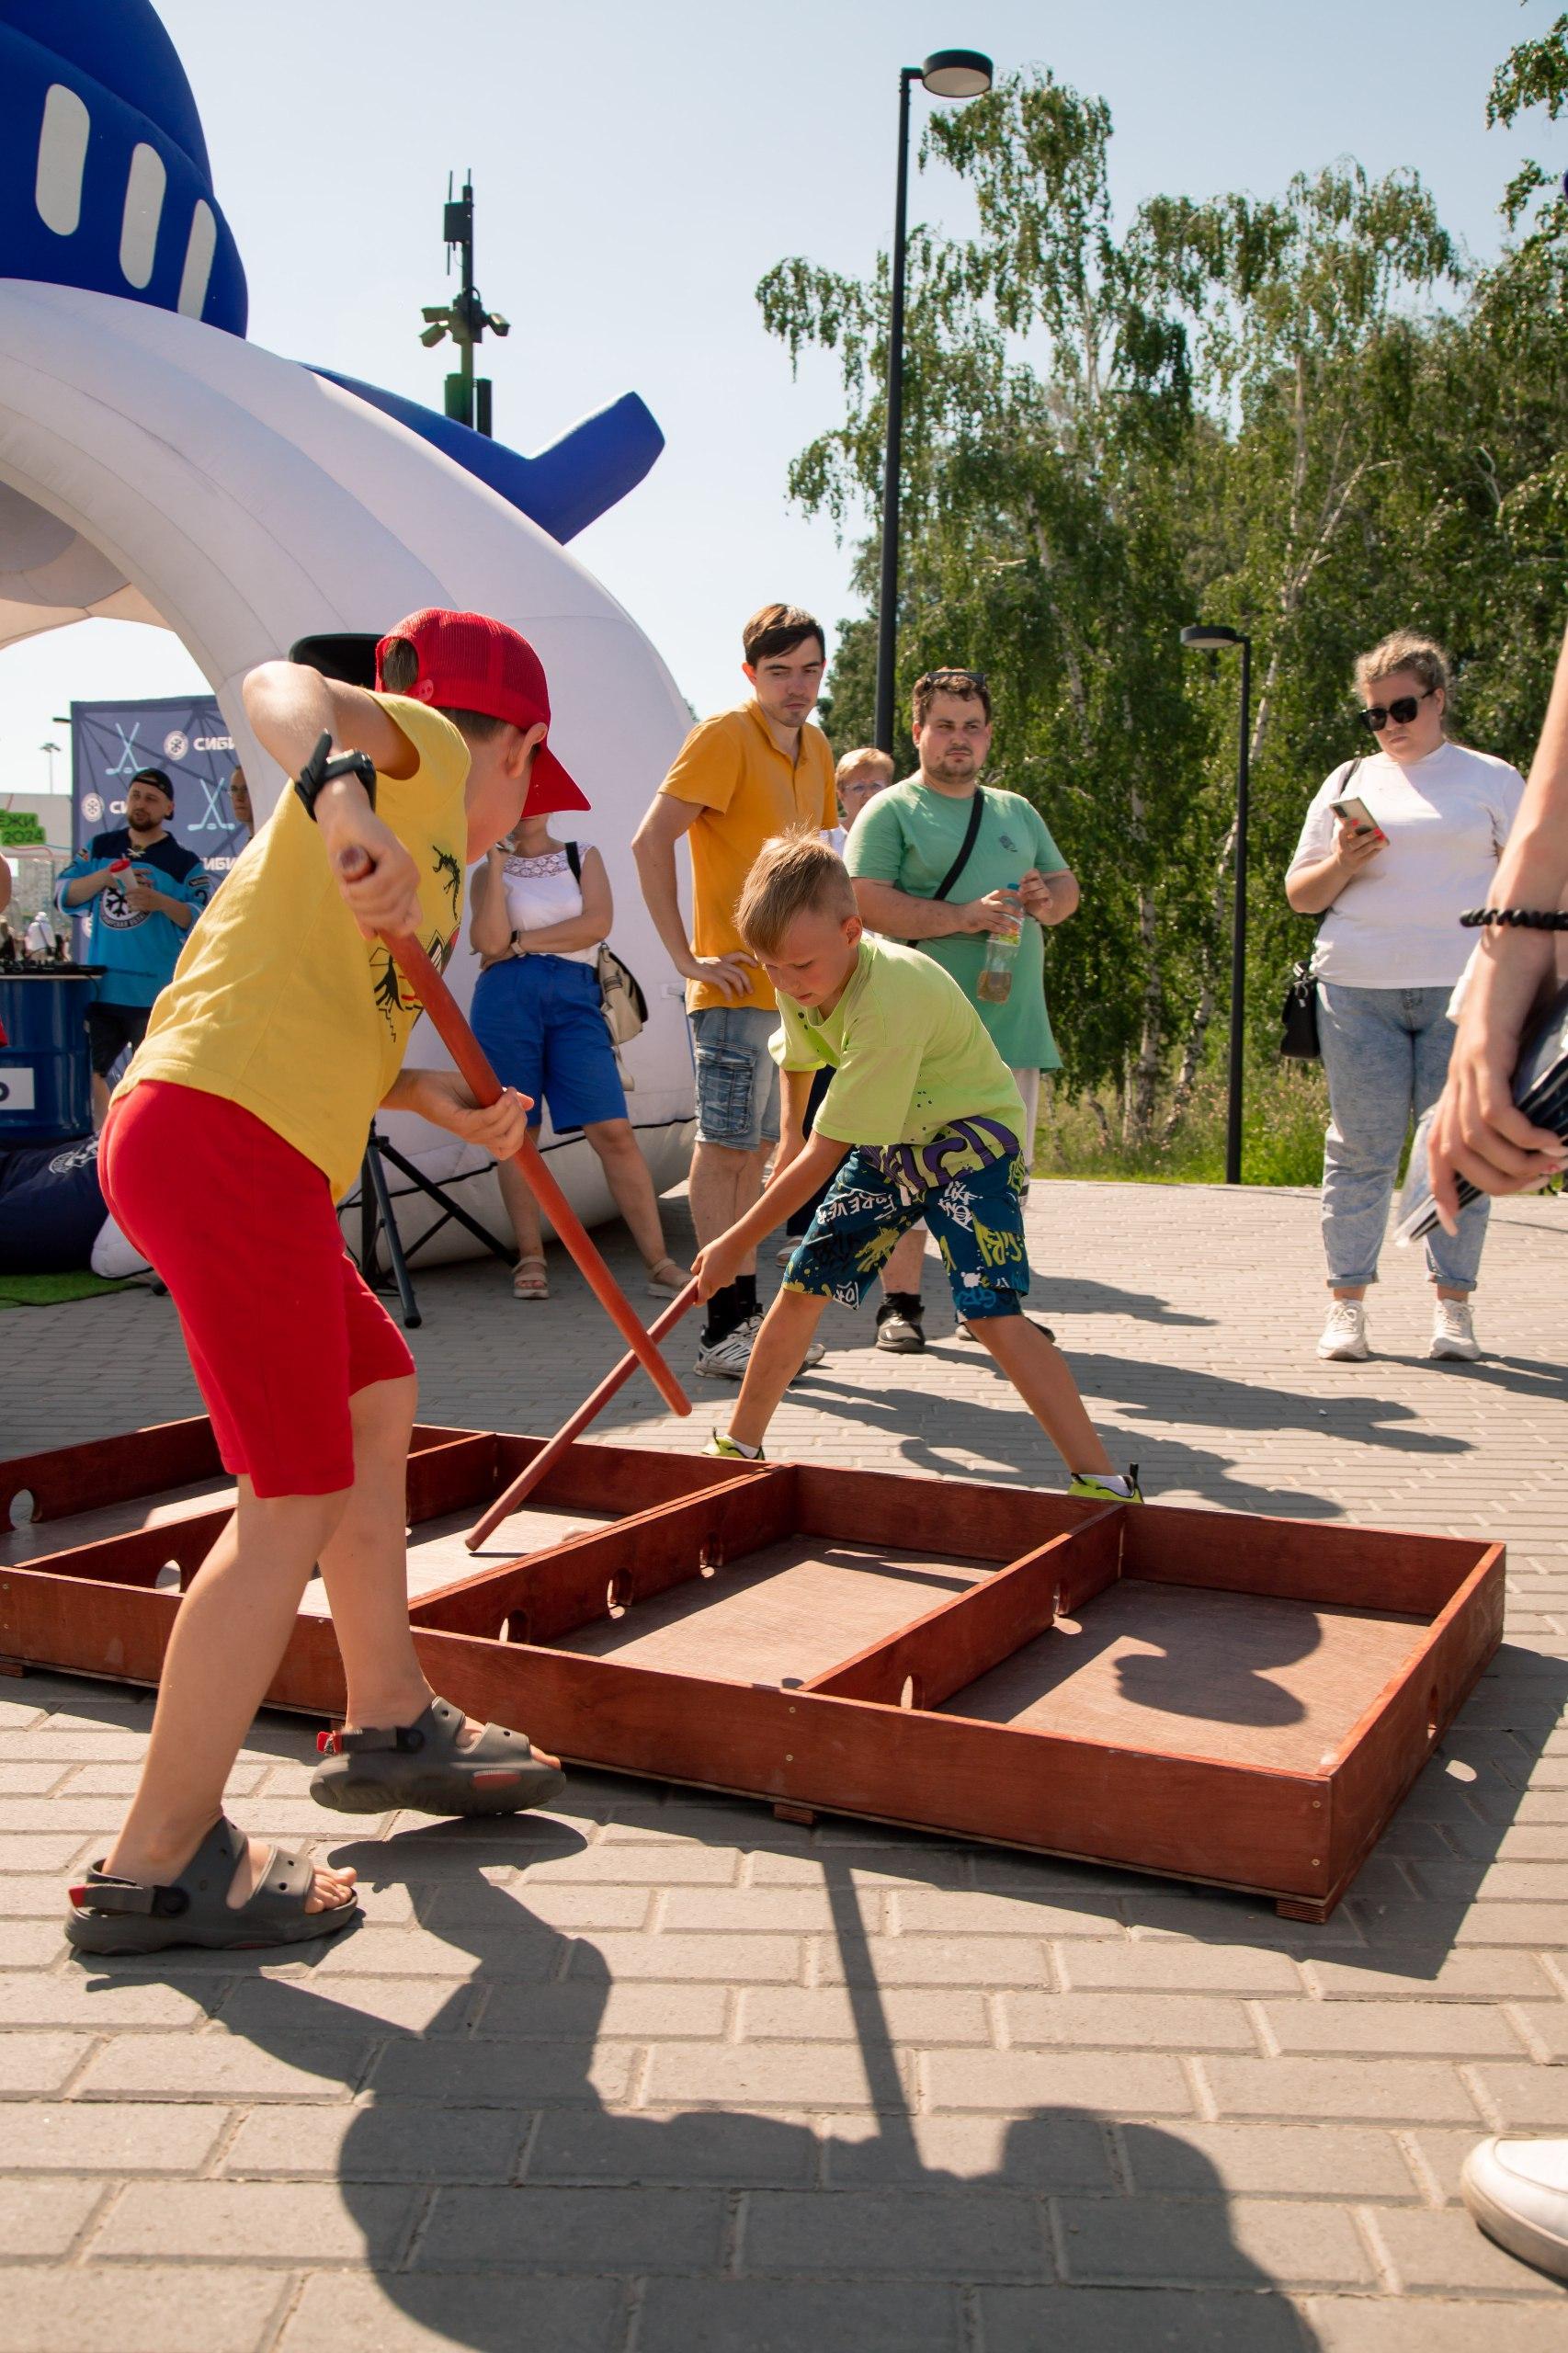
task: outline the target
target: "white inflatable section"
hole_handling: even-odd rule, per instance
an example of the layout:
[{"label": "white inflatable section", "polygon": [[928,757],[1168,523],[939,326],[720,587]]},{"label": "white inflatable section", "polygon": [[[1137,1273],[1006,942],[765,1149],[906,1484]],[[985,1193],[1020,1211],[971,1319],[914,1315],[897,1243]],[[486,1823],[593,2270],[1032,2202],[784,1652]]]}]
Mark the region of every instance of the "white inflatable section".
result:
[{"label": "white inflatable section", "polygon": [[[298,365],[187,317],[77,289],[0,278],[0,645],[89,615],[159,621],[178,635],[219,697],[262,814],[271,812],[283,780],[249,734],[238,690],[246,672],[307,632],[383,630],[406,612],[432,604],[486,610],[528,633],[546,665],[552,697],[551,743],[595,805],[572,825],[604,853],[616,899],[615,945],[648,995],[650,1023],[624,1052],[631,1115],[661,1191],[685,1176],[693,1129],[693,1077],[680,991],[642,904],[630,840],[689,722],[673,680],[648,639],[576,560],[499,497],[396,422]],[[387,1138],[506,1240],[498,1188],[486,1158],[406,1114],[384,1120]],[[541,1142],[577,1212],[589,1222],[611,1213],[597,1159],[580,1137],[556,1142],[547,1123]],[[389,1168],[404,1240],[417,1241],[436,1213]],[[464,939],[448,977],[466,1010],[477,969]],[[423,1021],[410,1049],[415,1063],[448,1066],[440,1041]],[[427,1255],[467,1255],[479,1245],[450,1224]]]}]

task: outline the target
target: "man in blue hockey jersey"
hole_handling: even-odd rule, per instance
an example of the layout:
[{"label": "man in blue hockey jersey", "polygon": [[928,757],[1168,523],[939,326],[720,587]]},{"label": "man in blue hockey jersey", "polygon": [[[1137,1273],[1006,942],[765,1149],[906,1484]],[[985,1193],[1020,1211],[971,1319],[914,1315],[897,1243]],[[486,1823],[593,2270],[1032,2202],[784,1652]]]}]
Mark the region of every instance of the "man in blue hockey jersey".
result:
[{"label": "man in blue hockey jersey", "polygon": [[154,999],[172,976],[186,934],[209,898],[209,879],[200,859],[180,845],[165,829],[174,809],[174,787],[165,770],[153,767],[139,770],[127,788],[125,826],[96,836],[62,870],[55,898],[61,911],[80,915],[92,907],[87,962],[105,967],[85,1016],[91,1059],[95,1127],[101,1127],[108,1104],[108,1075],[124,1049],[141,1044]]}]

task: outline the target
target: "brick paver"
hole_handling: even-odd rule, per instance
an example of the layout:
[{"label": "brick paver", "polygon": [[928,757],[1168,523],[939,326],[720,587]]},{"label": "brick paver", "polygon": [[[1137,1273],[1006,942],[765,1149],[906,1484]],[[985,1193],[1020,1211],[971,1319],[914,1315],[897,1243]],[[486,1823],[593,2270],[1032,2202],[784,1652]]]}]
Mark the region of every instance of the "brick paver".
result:
[{"label": "brick paver", "polygon": [[[549,1821],[446,1827],[370,1819],[344,1837],[305,1799],[309,1731],[280,1717],[258,1722],[232,1785],[237,1819],[357,1861],[369,1922],[314,1959],[173,1954],[166,1964],[71,1961],[57,1934],[62,1872],[98,1851],[131,1785],[151,1713],[145,1696],[45,1675],[0,1685],[0,2243],[12,2266],[0,2336],[6,2353],[358,2353],[553,2345],[585,2353],[1108,2353],[1147,2342],[1182,2353],[1545,2353],[1566,2341],[1568,2299],[1476,2235],[1456,2200],[1463,2152],[1486,2129],[1568,2129],[1568,1381],[1562,1362],[1568,1219],[1552,1204],[1512,1204],[1494,1221],[1479,1320],[1497,1355],[1475,1369],[1427,1366],[1419,1270],[1392,1256],[1370,1312],[1376,1359],[1328,1369],[1311,1354],[1323,1293],[1312,1195],[1047,1185],[1029,1210],[1041,1299],[1099,1419],[1162,1496],[1225,1506],[1508,1538],[1508,1644],[1332,1923],[1314,1929],[1236,1897],[846,1823],[794,1827],[743,1802],[583,1772]],[[829,1358],[785,1404],[769,1451],[833,1462],[1056,1484],[1048,1451],[980,1352],[946,1338],[923,1359],[877,1358],[867,1321],[832,1313]],[[564,1265],[548,1305],[519,1307],[487,1265],[421,1276],[423,1411],[450,1423],[541,1430],[614,1359],[616,1343]],[[168,1303],[140,1292],[49,1312],[10,1312],[3,1452],[71,1442],[194,1410]],[[696,1446],[731,1392],[702,1389],[693,1422],[675,1424],[641,1380],[620,1394],[597,1434],[632,1444]]]}]

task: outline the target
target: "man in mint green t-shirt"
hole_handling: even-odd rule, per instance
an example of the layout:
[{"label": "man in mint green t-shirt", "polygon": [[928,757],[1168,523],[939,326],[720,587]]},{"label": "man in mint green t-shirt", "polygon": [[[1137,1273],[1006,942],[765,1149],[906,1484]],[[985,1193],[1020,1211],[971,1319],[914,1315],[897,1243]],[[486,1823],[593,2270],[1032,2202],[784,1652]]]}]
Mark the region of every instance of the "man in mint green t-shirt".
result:
[{"label": "man in mint green t-shirt", "polygon": [[[1070,917],[1079,904],[1078,887],[1039,812],[1021,795],[988,788],[983,791],[980,822],[961,864],[940,900],[935,895],[963,851],[993,735],[989,688],[982,674],[950,668],[926,673],[914,691],[914,740],[921,761],[917,774],[887,790],[863,813],[844,851],[862,918],[875,931],[916,944],[958,981],[1017,1084],[1025,1111],[1025,1159],[1031,1162],[1041,1072],[1060,1068],[1043,988],[1043,928]],[[925,1347],[919,1279],[925,1242],[918,1229],[906,1237],[887,1267],[877,1345],[899,1353]],[[989,937],[1019,922],[1022,927],[1008,995],[1001,1005],[983,1001],[977,988]]]}]

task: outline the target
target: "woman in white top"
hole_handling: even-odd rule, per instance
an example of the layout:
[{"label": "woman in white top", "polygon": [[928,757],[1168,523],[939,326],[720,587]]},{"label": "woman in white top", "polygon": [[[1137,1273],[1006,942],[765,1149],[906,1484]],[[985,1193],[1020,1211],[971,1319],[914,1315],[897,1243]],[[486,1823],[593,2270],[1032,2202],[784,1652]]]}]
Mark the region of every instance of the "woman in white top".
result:
[{"label": "woman in white top", "polygon": [[[473,879],[471,939],[484,963],[476,984],[471,1017],[475,1035],[502,1082],[534,1098],[529,1125],[539,1127],[546,1106],[557,1135],[580,1128],[602,1163],[610,1191],[645,1261],[651,1294],[671,1298],[686,1285],[687,1272],[668,1256],[651,1177],[632,1131],[597,976],[597,952],[614,921],[610,885],[600,853],[589,845],[575,846],[580,874],[542,818],[524,819],[511,838],[494,847]],[[519,1250],[512,1285],[518,1299],[536,1301],[549,1297],[538,1204],[518,1165],[509,1161],[496,1170]]]},{"label": "woman in white top", "polygon": [[[1460,913],[1484,903],[1525,785],[1507,762],[1456,745],[1446,733],[1449,673],[1440,647],[1415,631],[1399,631],[1358,660],[1354,682],[1377,752],[1335,769],[1315,795],[1286,880],[1287,897],[1296,912],[1323,915],[1312,965],[1319,981],[1319,1031],[1331,1098],[1321,1212],[1333,1304],[1316,1352],[1324,1358],[1356,1361],[1369,1357],[1364,1297],[1376,1274],[1404,1137],[1441,1094],[1455,1034],[1447,1006],[1471,952]],[[1489,1207],[1483,1199],[1466,1211],[1454,1235],[1437,1230],[1426,1245],[1428,1272],[1436,1288],[1431,1358],[1472,1359],[1479,1355],[1471,1308]],[[1346,796],[1364,802],[1371,825],[1335,813],[1332,803]]]}]

